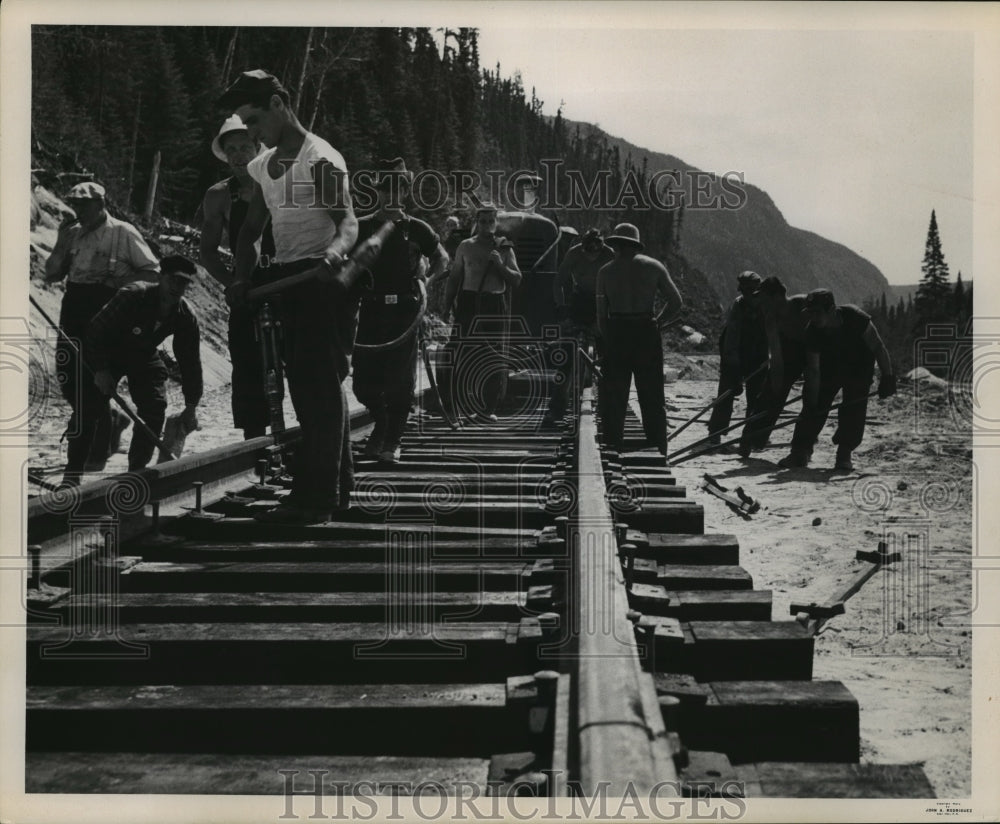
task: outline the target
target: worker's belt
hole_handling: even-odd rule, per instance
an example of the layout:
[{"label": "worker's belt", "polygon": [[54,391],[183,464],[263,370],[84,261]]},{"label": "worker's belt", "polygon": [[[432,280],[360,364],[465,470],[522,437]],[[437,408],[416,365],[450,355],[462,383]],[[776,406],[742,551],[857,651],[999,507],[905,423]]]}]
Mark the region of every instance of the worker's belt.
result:
[{"label": "worker's belt", "polygon": [[362,298],[367,302],[382,305],[394,305],[403,302],[416,300],[416,296],[409,293],[365,293]]},{"label": "worker's belt", "polygon": [[300,259],[295,261],[287,262],[277,262],[268,256],[268,267],[270,278],[277,279],[283,277],[287,277],[320,265],[324,258],[320,257]]}]

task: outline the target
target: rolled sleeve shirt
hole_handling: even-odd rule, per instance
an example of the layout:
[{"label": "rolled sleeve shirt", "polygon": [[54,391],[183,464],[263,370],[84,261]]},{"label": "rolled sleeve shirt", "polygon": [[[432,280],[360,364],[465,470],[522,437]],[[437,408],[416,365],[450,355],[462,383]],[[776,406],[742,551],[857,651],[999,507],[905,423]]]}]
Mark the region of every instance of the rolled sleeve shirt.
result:
[{"label": "rolled sleeve shirt", "polygon": [[160,269],[157,259],[137,229],[130,224],[109,216],[97,226],[86,231],[77,225],[70,241],[68,283],[111,286],[117,288],[127,284],[135,276],[143,274],[154,280]]}]

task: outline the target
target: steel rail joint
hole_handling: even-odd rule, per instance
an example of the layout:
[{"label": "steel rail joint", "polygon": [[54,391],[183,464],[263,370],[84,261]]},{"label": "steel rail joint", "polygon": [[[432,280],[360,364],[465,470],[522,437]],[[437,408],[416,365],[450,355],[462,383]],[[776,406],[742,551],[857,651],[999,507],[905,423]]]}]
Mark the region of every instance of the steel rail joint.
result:
[{"label": "steel rail joint", "polygon": [[618,562],[613,521],[607,499],[597,438],[593,393],[589,388],[582,399],[577,453],[579,485],[577,510],[570,526],[569,544],[577,561],[575,581],[578,711],[574,727],[579,744],[579,776],[583,792],[594,793],[602,783],[612,795],[650,792],[658,783],[662,789],[677,785],[677,774],[667,741],[667,735],[651,674],[643,671],[632,624],[627,619],[628,601]]}]

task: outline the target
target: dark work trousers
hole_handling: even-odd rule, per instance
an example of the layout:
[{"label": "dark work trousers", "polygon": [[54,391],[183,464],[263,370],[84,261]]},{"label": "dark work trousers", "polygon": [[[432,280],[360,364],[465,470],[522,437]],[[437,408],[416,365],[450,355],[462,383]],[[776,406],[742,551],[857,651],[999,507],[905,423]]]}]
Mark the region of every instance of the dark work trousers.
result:
[{"label": "dark work trousers", "polygon": [[791,450],[803,453],[811,452],[822,430],[837,392],[842,390],[842,402],[838,410],[838,425],[832,441],[845,451],[853,451],[862,441],[865,427],[868,399],[874,373],[874,355],[870,362],[855,365],[851,370],[843,368],[843,364],[833,364],[832,359],[822,358],[820,364],[820,383],[817,406],[813,408],[804,408],[793,434]]},{"label": "dark work trousers", "polygon": [[[375,424],[376,437],[381,438],[382,449],[393,450],[399,445],[406,423],[415,388],[418,347],[417,335],[415,331],[397,346],[383,351],[367,351],[359,349],[353,355],[353,391],[356,398],[368,408]],[[386,303],[386,296],[382,294],[367,294],[362,299],[357,341],[367,345],[376,345],[393,341],[403,334],[413,321],[419,306],[419,299],[411,295],[397,295],[395,303]]]},{"label": "dark work trousers", "polygon": [[[76,414],[67,434],[68,448],[75,456],[79,455],[81,447],[73,443],[83,437],[79,412],[85,393],[94,390],[92,373],[85,368],[79,357],[80,346],[90,321],[117,292],[113,286],[67,283],[60,311],[59,325],[69,340],[61,334],[57,340],[56,359],[57,380],[64,398]],[[92,429],[86,436],[89,448],[93,446],[93,460],[103,462],[107,455],[112,425],[111,412],[108,408],[105,417],[91,418]],[[88,456],[85,450],[83,457],[85,462]]]},{"label": "dark work trousers", "polygon": [[508,318],[505,294],[477,293],[470,290],[462,290],[457,297],[455,312],[455,326],[445,352],[445,358],[453,364],[447,391],[452,409],[459,414],[495,414],[506,394],[509,363],[507,353]]},{"label": "dark work trousers", "polygon": [[[167,407],[166,384],[168,373],[165,365],[155,349],[142,351],[124,359],[113,361],[109,366],[111,374],[117,380],[123,376],[127,377],[129,394],[139,417],[157,437],[161,436]],[[82,473],[88,454],[95,445],[99,424],[110,416],[110,398],[101,394],[92,382],[83,389],[79,414],[79,436],[69,441],[66,475]],[[140,427],[134,427],[128,455],[128,466],[130,471],[142,469],[150,462],[156,445]]]},{"label": "dark work trousers", "polygon": [[[245,305],[231,309],[228,326],[228,342],[232,371],[231,383],[233,420],[235,428],[242,429],[247,437],[263,436],[270,422],[268,398],[265,388],[262,348],[256,325],[256,306]],[[257,268],[252,278],[252,285],[257,286],[270,282],[269,269]],[[270,303],[276,314],[279,310],[276,305],[281,299],[272,297]]]},{"label": "dark work trousers", "polygon": [[604,441],[612,448],[621,450],[624,436],[624,426],[632,380],[634,376],[646,440],[665,453],[666,447],[666,420],[663,375],[663,359],[661,337],[657,324],[649,314],[614,314],[608,318],[608,330],[603,361],[603,378],[600,386],[601,408],[604,419],[602,434]]},{"label": "dark work trousers", "polygon": [[550,392],[547,416],[554,420],[560,419],[566,414],[571,388],[578,390],[591,385],[591,367],[583,361],[577,350],[582,349],[585,353],[594,344],[594,356],[603,355],[603,342],[596,330],[596,323],[582,324],[569,320],[562,324],[561,339],[551,344],[548,353],[553,372],[552,388]]},{"label": "dark work trousers", "polygon": [[[300,507],[319,509],[334,508],[354,487],[347,398],[343,383],[348,374],[358,318],[358,301],[335,292],[333,285],[314,280],[293,287],[282,294],[283,346],[289,390],[302,435],[293,464],[293,482],[289,503]],[[279,276],[285,277],[315,264],[315,260],[283,265]]]},{"label": "dark work trousers", "polygon": [[[765,370],[761,370],[751,378],[746,378],[767,361],[767,348],[752,347],[746,351],[740,351],[738,369],[723,368],[720,356],[720,373],[716,397],[736,388],[740,383],[745,381],[745,395],[747,403],[746,417],[750,417],[758,411],[757,398],[765,379]],[[714,407],[708,422],[708,434],[720,433],[729,427],[731,421],[735,399],[733,394]],[[724,333],[720,340],[720,355],[724,346]]]},{"label": "dark work trousers", "polygon": [[782,340],[783,373],[781,389],[776,396],[769,390],[766,372],[760,388],[765,393],[766,403],[756,404],[756,413],[762,417],[745,425],[741,435],[741,443],[749,444],[754,449],[763,448],[768,442],[771,432],[771,428],[777,422],[791,390],[796,381],[802,377],[805,363],[805,350],[802,342],[794,342]]}]

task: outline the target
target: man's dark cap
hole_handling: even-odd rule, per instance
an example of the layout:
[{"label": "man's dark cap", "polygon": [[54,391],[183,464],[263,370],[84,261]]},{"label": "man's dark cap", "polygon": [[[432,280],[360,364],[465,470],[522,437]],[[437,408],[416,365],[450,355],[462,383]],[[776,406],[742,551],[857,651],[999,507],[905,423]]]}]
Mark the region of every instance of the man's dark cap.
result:
[{"label": "man's dark cap", "polygon": [[228,87],[218,100],[219,107],[234,110],[248,103],[253,103],[270,95],[287,91],[278,78],[262,69],[255,69],[240,74],[236,81]]},{"label": "man's dark cap", "polygon": [[806,295],[804,307],[804,311],[823,312],[828,311],[836,306],[833,293],[829,289],[823,288],[818,288],[811,291]]},{"label": "man's dark cap", "polygon": [[603,246],[603,238],[599,229],[595,228],[589,228],[584,234],[581,239],[581,243],[585,247]]},{"label": "man's dark cap", "polygon": [[376,160],[377,170],[376,186],[380,188],[387,184],[394,178],[398,178],[408,183],[412,183],[414,175],[406,168],[404,159],[401,156],[389,159],[380,159]]},{"label": "man's dark cap", "polygon": [[738,275],[737,280],[739,290],[746,294],[751,294],[761,287],[762,281],[761,276],[755,272],[748,270]]},{"label": "man's dark cap", "polygon": [[770,296],[786,296],[787,290],[782,281],[776,276],[767,276],[761,283],[756,293]]},{"label": "man's dark cap", "polygon": [[197,280],[199,271],[194,261],[187,257],[182,255],[170,255],[163,257],[160,261],[160,269],[162,273],[168,273],[185,278],[189,281]]}]

